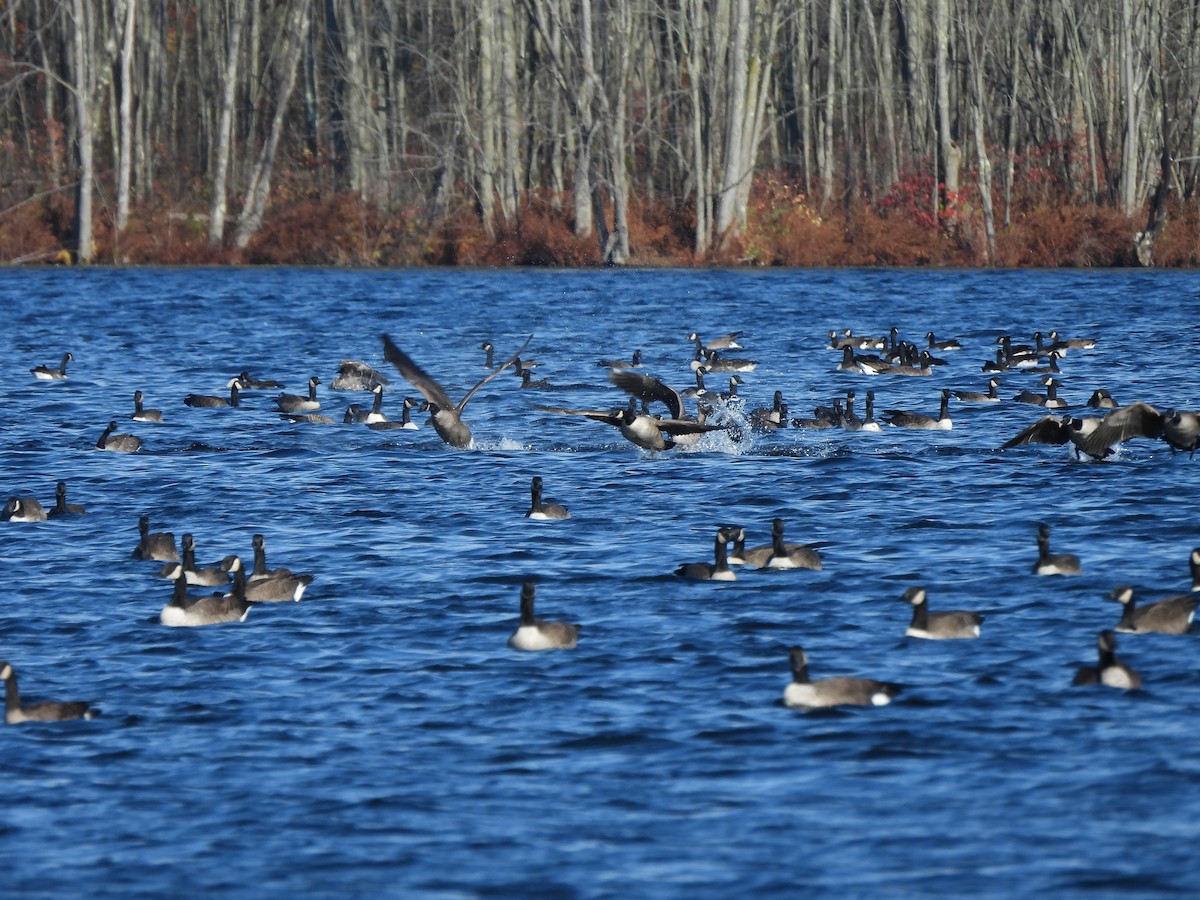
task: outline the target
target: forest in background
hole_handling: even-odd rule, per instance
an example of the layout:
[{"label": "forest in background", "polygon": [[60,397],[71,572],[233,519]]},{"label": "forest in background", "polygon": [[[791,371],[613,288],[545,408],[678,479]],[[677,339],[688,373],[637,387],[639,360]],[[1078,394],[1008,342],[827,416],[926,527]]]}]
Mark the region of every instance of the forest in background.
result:
[{"label": "forest in background", "polygon": [[0,0],[0,262],[537,265],[1198,265],[1200,259],[1200,4],[1188,0],[348,0]]}]

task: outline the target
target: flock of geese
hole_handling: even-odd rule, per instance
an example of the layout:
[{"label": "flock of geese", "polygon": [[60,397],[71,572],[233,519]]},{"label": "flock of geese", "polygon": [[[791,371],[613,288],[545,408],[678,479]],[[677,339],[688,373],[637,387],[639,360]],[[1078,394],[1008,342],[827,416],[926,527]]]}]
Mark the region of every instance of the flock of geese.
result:
[{"label": "flock of geese", "polygon": [[[655,376],[637,371],[645,364],[640,348],[627,359],[598,359],[610,383],[628,397],[625,402],[603,410],[532,404],[541,413],[582,418],[616,428],[623,438],[647,452],[662,452],[694,444],[712,432],[748,428],[763,433],[785,428],[880,431],[885,427],[922,430],[950,430],[950,399],[965,404],[1001,404],[999,375],[1013,370],[1038,374],[1045,393],[1022,389],[1011,401],[1059,411],[1070,407],[1056,392],[1062,386],[1060,362],[1070,351],[1093,349],[1094,341],[1036,334],[1034,345],[1015,344],[1008,334],[999,338],[995,358],[983,362],[987,391],[940,389],[938,415],[887,407],[876,421],[874,390],[866,391],[864,416],[855,412],[856,392],[852,389],[813,410],[813,416],[792,417],[782,390],[774,390],[773,404],[734,418],[721,414],[741,404],[737,389],[758,362],[725,354],[742,349],[737,331],[706,342],[692,331],[694,386],[680,392]],[[196,566],[194,536],[184,533],[179,551],[172,533],[151,531],[148,517],[142,515],[133,558],[163,563],[157,574],[173,582],[173,592],[159,615],[163,626],[199,626],[244,621],[255,603],[298,601],[314,576],[266,566],[264,536],[253,535],[254,566],[248,573],[236,553],[208,566]],[[446,389],[386,334],[382,336],[382,355],[424,399],[404,398],[401,421],[392,421],[381,409],[386,376],[360,361],[343,360],[331,389],[372,393],[372,407],[349,404],[342,421],[378,429],[417,428],[410,411],[426,412],[433,430],[450,448],[471,448],[474,436],[463,412],[482,386],[512,367],[524,388],[551,388],[547,380],[532,381],[533,360],[520,360],[532,337],[502,363],[494,364],[492,343],[484,342],[486,374],[455,402]],[[1086,404],[1100,415],[1047,414],[1004,443],[1001,450],[1029,444],[1071,445],[1076,455],[1103,460],[1116,444],[1135,438],[1163,439],[1172,449],[1194,454],[1200,430],[1197,412],[1156,408],[1143,401],[1120,407],[1107,390],[1097,389]],[[1078,669],[1074,683],[1136,689],[1140,676],[1116,658],[1116,632],[1181,634],[1189,631],[1200,595],[1200,550],[1191,553],[1194,596],[1178,596],[1139,608],[1130,587],[1115,588],[1110,597],[1124,606],[1119,624],[1098,634],[1098,665]],[[886,337],[857,337],[849,329],[829,332],[829,348],[840,353],[839,372],[875,377],[925,377],[946,361],[935,355],[962,350],[958,340],[941,340],[928,331],[924,347],[900,339],[894,327]],[[735,524],[717,527],[712,560],[682,564],[674,573],[682,578],[705,581],[736,581],[735,568],[820,570],[823,566],[816,548],[784,541],[784,520],[776,517],[769,545],[745,548],[745,530]],[[804,648],[789,648],[791,676],[782,701],[792,708],[887,704],[902,690],[899,684],[865,678],[810,678]],[[979,638],[984,616],[966,611],[930,611],[926,588],[913,586],[900,599],[913,607],[906,635],[924,640]],[[531,651],[576,648],[581,625],[536,618],[534,581],[526,579],[521,588],[519,625],[508,641],[512,648]],[[96,711],[83,702],[22,703],[13,666],[3,661],[0,676],[6,683],[6,723],[90,718]],[[7,501],[0,520],[17,523],[84,514],[84,507],[67,502],[67,485],[57,482],[55,506],[47,511],[35,498],[14,496]],[[312,376],[305,395],[279,394],[274,401],[281,417],[294,423],[333,424],[336,420],[320,412],[319,377]],[[243,372],[226,382],[228,396],[188,394],[182,402],[192,408],[238,407],[243,392],[283,387]],[[1038,556],[1031,569],[1037,575],[1076,575],[1082,570],[1076,556],[1050,552],[1048,525],[1038,527]],[[543,480],[534,476],[527,518],[551,522],[571,518],[567,506],[543,500]],[[95,442],[98,450],[136,454],[144,445],[140,437],[119,432],[114,418]],[[162,423],[162,410],[147,409],[141,390],[134,391],[132,422]],[[73,356],[66,352],[58,368],[40,365],[29,371],[38,380],[63,380]],[[728,391],[708,389],[704,377],[730,375]],[[188,586],[216,587],[215,593],[191,594]],[[691,398],[698,402],[694,416],[685,405]]]}]

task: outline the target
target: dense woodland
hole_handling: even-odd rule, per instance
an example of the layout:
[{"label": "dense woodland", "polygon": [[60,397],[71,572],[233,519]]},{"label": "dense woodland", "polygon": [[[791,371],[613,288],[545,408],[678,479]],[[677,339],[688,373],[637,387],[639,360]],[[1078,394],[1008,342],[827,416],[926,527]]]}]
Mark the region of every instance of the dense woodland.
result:
[{"label": "dense woodland", "polygon": [[300,0],[0,0],[0,260],[116,263],[241,262],[376,265],[450,264],[1075,265],[1194,265],[1200,262],[1200,3],[1188,0]]}]

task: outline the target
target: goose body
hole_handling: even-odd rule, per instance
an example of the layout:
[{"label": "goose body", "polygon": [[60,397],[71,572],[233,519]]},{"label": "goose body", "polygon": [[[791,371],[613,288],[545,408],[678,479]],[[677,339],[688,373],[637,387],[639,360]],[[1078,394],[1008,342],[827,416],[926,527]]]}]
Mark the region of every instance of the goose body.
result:
[{"label": "goose body", "polygon": [[1123,604],[1123,614],[1115,630],[1119,632],[1138,633],[1186,634],[1190,630],[1200,597],[1188,595],[1172,597],[1142,606],[1137,605],[1133,589],[1128,586],[1119,586],[1110,593],[1110,598]]},{"label": "goose body", "polygon": [[926,589],[922,587],[910,587],[900,599],[913,605],[913,616],[905,635],[910,637],[936,640],[947,639],[971,639],[980,637],[983,616],[975,613],[960,611],[951,611],[929,612]]},{"label": "goose body", "polygon": [[547,503],[542,501],[543,482],[540,476],[534,476],[531,480],[531,505],[525,516],[530,519],[542,521],[553,520],[564,520],[571,517],[569,510],[563,505],[555,503]]},{"label": "goose body", "polygon": [[176,566],[173,594],[170,600],[161,610],[160,620],[163,625],[171,627],[194,627],[235,622],[244,622],[253,604],[245,596],[244,574],[239,562],[234,568],[234,588],[230,594],[219,593],[203,596],[189,596],[186,591],[187,586],[186,575],[182,566]]},{"label": "goose body", "polygon": [[[770,569],[798,569],[821,570],[823,566],[818,553],[806,545],[795,543],[785,543],[783,539],[784,523],[783,518],[777,517],[772,522],[772,543],[769,554],[759,567]],[[751,555],[758,556],[752,549]]]},{"label": "goose body", "polygon": [[232,567],[237,557],[232,555],[226,557],[218,563],[211,566],[197,567],[195,563],[195,546],[193,534],[185,533],[181,537],[182,556],[180,567],[169,561],[160,571],[161,578],[176,579],[176,569],[182,567],[187,584],[198,586],[224,586],[229,584]]},{"label": "goose body", "polygon": [[67,363],[73,360],[73,356],[69,351],[63,355],[60,367],[56,369],[45,365],[39,365],[30,369],[31,374],[38,380],[62,380],[67,378]]},{"label": "goose body", "polygon": [[66,495],[67,488],[65,482],[59,481],[56,486],[56,500],[55,505],[48,513],[48,517],[59,517],[71,515],[78,515],[85,514],[86,510],[82,505],[69,503],[67,502]]},{"label": "goose body", "polygon": [[948,405],[950,394],[949,389],[943,389],[941,393],[940,410],[937,418],[922,414],[896,409],[885,410],[884,418],[891,426],[909,429],[928,430],[952,430],[953,424],[948,412]]},{"label": "goose body", "polygon": [[1078,557],[1073,554],[1065,553],[1051,553],[1049,545],[1050,531],[1049,527],[1043,523],[1038,525],[1038,557],[1032,568],[1033,573],[1039,575],[1076,575],[1081,573],[1081,567]]},{"label": "goose body", "polygon": [[113,452],[134,453],[141,449],[143,443],[141,439],[133,435],[121,433],[115,433],[117,425],[115,420],[109,423],[95,445],[97,449]]},{"label": "goose body", "polygon": [[1073,684],[1082,686],[1099,685],[1128,690],[1140,687],[1141,681],[1140,676],[1130,667],[1118,661],[1115,655],[1116,643],[1115,635],[1110,631],[1104,631],[1098,637],[1098,665],[1094,667],[1082,667],[1078,669],[1073,680]]},{"label": "goose body", "polygon": [[163,419],[161,411],[157,409],[145,409],[143,405],[144,401],[144,396],[142,390],[136,390],[133,395],[134,403],[134,411],[131,415],[132,420],[140,422],[146,422],[161,423]]},{"label": "goose body", "polygon": [[518,650],[533,651],[575,648],[581,628],[579,624],[557,621],[538,620],[534,615],[535,588],[533,580],[525,580],[522,586],[520,604],[520,620],[517,630],[508,638],[508,646]]},{"label": "goose body", "polygon": [[469,390],[457,405],[453,403],[442,386],[424,371],[385,334],[382,338],[385,358],[395,366],[402,376],[422,394],[425,399],[421,409],[429,412],[434,429],[446,444],[464,450],[472,445],[471,429],[462,418],[462,413],[472,396],[485,384],[515,362],[532,338],[532,334],[511,358],[491,370]]},{"label": "goose body", "polygon": [[45,521],[48,517],[46,510],[35,498],[29,497],[24,498],[16,497],[10,497],[6,503],[2,513],[0,513],[0,521],[6,521],[20,523],[31,523]]},{"label": "goose body", "polygon": [[597,366],[613,369],[640,368],[641,366],[642,351],[639,349],[634,351],[630,360],[612,360],[602,359],[597,361]]},{"label": "goose body", "polygon": [[388,384],[388,378],[375,370],[364,362],[353,360],[342,360],[339,366],[338,373],[331,382],[329,389],[343,391],[369,391],[378,384]]},{"label": "goose body", "polygon": [[308,382],[308,394],[304,396],[289,394],[280,394],[276,399],[276,406],[282,413],[304,413],[317,411],[321,407],[316,395],[316,389],[321,381],[315,376],[311,376]]},{"label": "goose body", "polygon": [[809,677],[807,655],[801,647],[793,647],[788,651],[793,680],[785,688],[783,700],[788,707],[803,709],[823,708],[847,705],[861,705],[878,706],[887,705],[902,689],[901,685],[864,678],[836,677],[814,680]]},{"label": "goose body", "polygon": [[149,516],[143,515],[139,517],[139,542],[131,554],[132,559],[172,562],[180,559],[176,548],[174,534],[167,532],[151,532]]},{"label": "goose body", "polygon": [[930,350],[945,351],[957,351],[962,349],[960,342],[954,339],[936,340],[934,332],[930,331],[926,335],[928,342],[928,347]]},{"label": "goose body", "polygon": [[675,574],[681,577],[694,580],[719,581],[736,581],[736,574],[729,568],[727,545],[731,540],[737,540],[743,529],[732,526],[723,526],[717,530],[714,542],[714,560],[712,564],[700,562],[683,564],[675,570]]},{"label": "goose body", "polygon": [[243,371],[237,377],[237,381],[241,390],[260,390],[281,388],[284,387],[283,383],[273,379],[256,379],[247,371]]},{"label": "goose body", "polygon": [[723,426],[706,425],[697,421],[674,419],[663,419],[647,414],[638,414],[636,399],[631,398],[625,408],[606,411],[569,409],[560,407],[536,406],[538,410],[564,415],[581,416],[617,427],[623,437],[640,448],[651,451],[661,451],[673,448],[676,444],[674,438],[678,436],[702,434],[708,432],[722,430]]},{"label": "goose body", "polygon": [[188,394],[184,399],[185,405],[194,408],[205,408],[238,407],[240,403],[240,389],[237,379],[233,379],[229,384],[230,393],[228,399],[218,396],[194,394]]},{"label": "goose body", "polygon": [[7,662],[0,662],[0,680],[6,681],[5,720],[7,724],[18,724],[29,722],[63,721],[77,719],[91,719],[98,715],[97,711],[90,708],[89,703],[82,701],[67,702],[55,701],[45,701],[23,704],[20,697],[16,673],[11,664]]},{"label": "goose body", "polygon": [[965,390],[953,392],[953,396],[961,402],[984,403],[999,403],[1001,399],[998,393],[999,382],[995,378],[989,379],[987,392],[982,392]]}]

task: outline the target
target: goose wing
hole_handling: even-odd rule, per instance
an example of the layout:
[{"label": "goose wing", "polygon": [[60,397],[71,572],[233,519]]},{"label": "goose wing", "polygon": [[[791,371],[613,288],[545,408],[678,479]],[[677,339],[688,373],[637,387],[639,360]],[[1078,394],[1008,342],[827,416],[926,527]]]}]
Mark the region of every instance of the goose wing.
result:
[{"label": "goose wing", "polygon": [[1007,449],[1017,446],[1034,443],[1062,445],[1068,443],[1069,435],[1066,418],[1049,415],[1038,420],[1004,443],[1000,449]]},{"label": "goose wing", "polygon": [[651,375],[623,370],[612,370],[609,375],[609,380],[616,386],[627,393],[644,401],[658,400],[664,403],[673,419],[679,419],[683,414],[683,402],[679,393],[673,388]]},{"label": "goose wing", "polygon": [[443,409],[454,409],[455,405],[450,399],[441,385],[428,374],[390,339],[389,335],[383,334],[384,357],[394,365],[403,377],[408,381],[431,403]]},{"label": "goose wing", "polygon": [[618,425],[622,421],[624,410],[616,409],[606,411],[596,410],[586,410],[540,405],[534,405],[534,408],[544,412],[548,412],[563,415],[569,415],[580,416],[614,425]]},{"label": "goose wing", "polygon": [[1149,404],[1139,401],[1124,407],[1114,410],[1105,415],[1090,433],[1076,440],[1077,445],[1086,452],[1093,455],[1103,455],[1108,447],[1135,437],[1158,437],[1162,435],[1164,417],[1159,411]]}]

